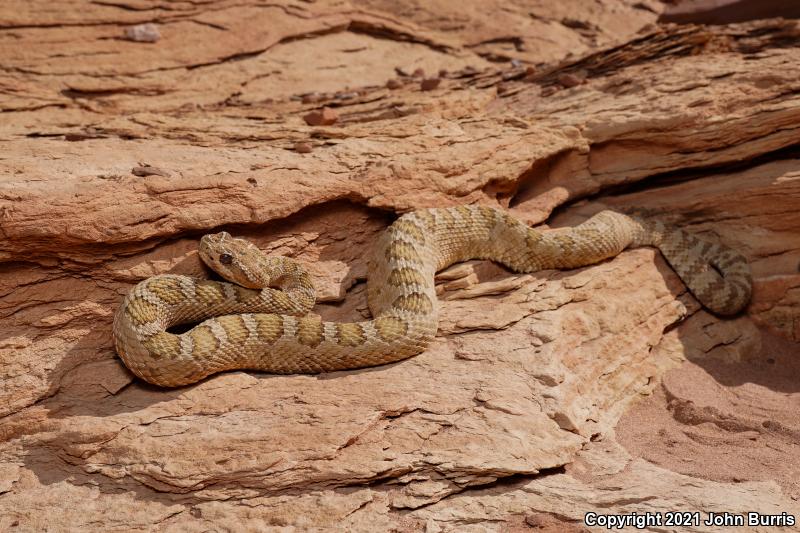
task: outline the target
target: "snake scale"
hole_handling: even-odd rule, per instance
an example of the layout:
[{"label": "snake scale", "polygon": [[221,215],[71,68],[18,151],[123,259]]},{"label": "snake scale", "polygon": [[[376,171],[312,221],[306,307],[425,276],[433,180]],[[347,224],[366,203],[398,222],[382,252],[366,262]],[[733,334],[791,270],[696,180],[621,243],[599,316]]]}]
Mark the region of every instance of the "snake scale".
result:
[{"label": "snake scale", "polygon": [[[424,351],[437,332],[438,308],[434,282],[435,272],[454,263],[470,259],[492,259],[518,272],[581,267],[615,256],[627,247],[656,245],[696,298],[711,311],[721,315],[735,314],[749,302],[752,283],[748,261],[739,253],[658,221],[604,210],[578,226],[544,232],[529,227],[500,209],[478,206],[418,210],[401,216],[382,234],[368,263],[367,300],[373,320],[351,323],[323,322],[320,317],[307,314],[316,301],[311,277],[300,264],[286,257],[267,257],[253,244],[224,232],[203,236],[198,250],[203,261],[232,283],[169,274],[154,276],[139,283],[127,296],[115,315],[113,333],[118,354],[134,375],[159,386],[187,385],[219,371],[248,368],[274,373],[316,373],[372,366],[398,361]],[[177,324],[200,323],[181,335],[166,331]]]}]

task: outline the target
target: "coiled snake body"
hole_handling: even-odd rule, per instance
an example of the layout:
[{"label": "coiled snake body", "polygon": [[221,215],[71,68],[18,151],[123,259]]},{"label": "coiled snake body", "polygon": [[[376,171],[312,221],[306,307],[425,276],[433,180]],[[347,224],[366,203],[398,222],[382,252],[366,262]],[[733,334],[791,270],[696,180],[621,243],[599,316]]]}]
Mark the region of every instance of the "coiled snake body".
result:
[{"label": "coiled snake body", "polygon": [[[275,373],[316,373],[378,365],[397,361],[422,352],[436,334],[438,317],[434,278],[435,272],[456,262],[472,259],[492,259],[518,272],[585,266],[616,255],[628,246],[656,245],[701,304],[720,315],[735,314],[749,302],[752,284],[747,260],[736,252],[657,222],[605,210],[576,227],[545,232],[533,229],[496,208],[472,206],[414,211],[399,218],[381,235],[368,265],[368,304],[374,319],[355,323],[323,322],[318,316],[305,316],[315,302],[312,281],[304,269],[288,257],[267,257],[251,243],[223,232],[201,238],[200,258],[232,283],[203,280],[181,275],[159,275],[140,282],[128,295],[115,315],[113,331],[117,352],[131,371],[148,382],[163,386],[177,386],[193,383],[213,373],[233,369],[252,369]],[[166,331],[174,325],[203,321],[182,335]]]}]

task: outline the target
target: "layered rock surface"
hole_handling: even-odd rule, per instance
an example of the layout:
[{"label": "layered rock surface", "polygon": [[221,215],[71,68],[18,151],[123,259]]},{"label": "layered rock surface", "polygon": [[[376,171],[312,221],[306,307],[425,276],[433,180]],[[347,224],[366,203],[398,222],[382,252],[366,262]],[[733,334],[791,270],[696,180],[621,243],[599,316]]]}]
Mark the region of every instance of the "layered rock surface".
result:
[{"label": "layered rock surface", "polygon": [[[450,2],[183,3],[138,1],[73,5],[12,1],[0,8],[0,100],[3,153],[0,170],[0,530],[238,531],[272,528],[424,531],[582,530],[583,514],[686,510],[800,514],[800,421],[800,271],[800,81],[800,27],[796,21],[769,20],[721,27],[654,26],[661,4],[605,0],[587,14],[578,3],[468,7]],[[442,311],[438,338],[426,353],[391,366],[314,376],[280,376],[235,371],[177,390],[157,389],[135,379],[114,355],[110,332],[112,314],[126,292],[139,280],[163,272],[208,275],[194,251],[200,234],[224,228],[305,263],[315,275],[320,300],[315,311],[332,321],[367,318],[364,255],[393,217],[414,208],[466,204],[500,205],[533,225],[572,226],[602,208],[640,209],[738,249],[750,259],[755,277],[754,300],[742,316],[723,320],[704,312],[657,252],[643,247],[582,270],[519,275],[480,261],[456,266],[438,276]],[[139,43],[126,38],[125,27],[155,23],[160,39]],[[310,125],[303,117],[326,108],[336,111],[333,125]]]}]

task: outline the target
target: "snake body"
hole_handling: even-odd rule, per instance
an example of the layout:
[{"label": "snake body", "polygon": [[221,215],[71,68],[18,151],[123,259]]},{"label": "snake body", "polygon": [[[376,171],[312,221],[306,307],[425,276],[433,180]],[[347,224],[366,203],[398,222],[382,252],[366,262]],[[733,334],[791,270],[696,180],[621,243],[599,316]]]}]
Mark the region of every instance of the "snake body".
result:
[{"label": "snake body", "polygon": [[[223,232],[201,238],[200,257],[233,284],[178,275],[159,275],[140,282],[127,296],[115,315],[113,333],[118,354],[132,372],[146,381],[161,386],[182,386],[227,369],[250,369],[276,373],[316,373],[372,366],[398,361],[424,351],[436,333],[439,314],[433,275],[439,270],[454,263],[470,259],[492,259],[518,272],[581,267],[617,255],[627,247],[656,245],[693,294],[706,308],[720,315],[735,314],[749,302],[752,282],[747,259],[734,251],[659,222],[604,210],[576,227],[542,232],[531,228],[499,209],[477,206],[418,210],[400,217],[380,236],[368,265],[368,302],[373,320],[353,323],[323,322],[320,317],[307,314],[315,302],[311,278],[301,266],[289,258],[264,256],[253,244]],[[166,331],[174,325],[201,322],[180,335]]]}]

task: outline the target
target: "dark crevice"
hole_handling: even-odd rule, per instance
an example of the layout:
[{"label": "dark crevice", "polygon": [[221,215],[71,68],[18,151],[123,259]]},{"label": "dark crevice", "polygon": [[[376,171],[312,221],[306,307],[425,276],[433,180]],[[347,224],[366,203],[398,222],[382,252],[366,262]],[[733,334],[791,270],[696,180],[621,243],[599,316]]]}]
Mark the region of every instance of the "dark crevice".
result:
[{"label": "dark crevice", "polygon": [[[768,163],[785,160],[800,159],[800,144],[794,144],[789,146],[746,159],[698,167],[689,167],[650,175],[633,182],[607,186],[595,193],[572,198],[554,208],[549,215],[551,219],[570,208],[578,201],[595,200],[605,197],[616,197],[673,186],[678,184],[721,174],[745,171]],[[497,199],[501,204],[507,201],[507,205],[512,208],[545,192],[549,187],[548,176],[551,170],[559,161],[574,150],[567,149],[535,162],[513,182],[491,182],[483,188],[484,193]]]},{"label": "dark crevice", "polygon": [[381,25],[359,20],[352,20],[347,27],[348,31],[358,34],[364,34],[376,38],[387,39],[393,41],[410,42],[423,45],[437,51],[446,53],[452,51],[452,48],[443,44],[438,44],[429,40],[421,38],[411,33],[404,32]]},{"label": "dark crevice", "polygon": [[510,44],[515,47],[516,51],[520,52],[524,51],[524,42],[522,38],[518,36],[513,36],[509,37],[500,37],[486,40],[473,44],[466,45],[466,48],[474,48],[491,44]]},{"label": "dark crevice", "polygon": [[102,98],[122,94],[130,94],[138,96],[157,96],[165,94],[170,91],[163,89],[131,87],[121,87],[112,89],[98,89],[94,90],[82,89],[76,89],[70,88],[61,90],[59,93],[71,99],[75,99],[82,98],[86,99],[95,98]]},{"label": "dark crevice", "polygon": [[84,27],[109,26],[109,22],[99,21],[97,22],[59,22],[35,24],[13,24],[0,26],[0,31],[24,29],[45,29],[52,28],[75,27]]},{"label": "dark crevice", "polygon": [[36,132],[32,132],[25,135],[25,137],[30,138],[47,138],[64,137],[65,133],[56,133]]},{"label": "dark crevice", "polygon": [[190,19],[189,21],[196,24],[203,26],[204,26],[223,31],[228,31],[227,27],[221,25],[195,19]]},{"label": "dark crevice", "polygon": [[524,171],[508,190],[501,194],[495,195],[500,201],[507,198],[508,206],[512,208],[539,195],[543,192],[542,185],[546,186],[546,183],[542,183],[542,180],[546,180],[554,166],[562,159],[574,150],[572,149],[566,149],[555,153],[543,159],[534,162],[528,169]]},{"label": "dark crevice", "polygon": [[228,62],[234,62],[256,57],[265,52],[269,48],[263,48],[257,50],[237,53],[212,61],[190,65],[183,67],[175,67],[178,68],[184,68],[187,70],[194,70],[200,68],[217,65]]},{"label": "dark crevice", "polygon": [[170,70],[184,68],[187,70],[192,70],[211,66],[215,66],[227,62],[239,61],[255,57],[278,45],[306,39],[330,34],[339,33],[347,29],[347,25],[338,25],[323,29],[287,36],[264,48],[252,51],[242,52],[228,56],[223,57],[216,60],[187,66],[166,68],[162,70]]},{"label": "dark crevice", "polygon": [[[498,489],[502,491],[511,491],[519,489],[523,485],[535,480],[555,475],[566,474],[565,466],[560,466],[542,469],[535,473],[516,473],[498,477],[495,481],[479,484],[463,486],[460,490],[454,491],[440,498],[413,508],[400,510],[401,514],[405,514],[417,511],[438,503],[445,499],[479,491],[488,491]],[[481,476],[493,475],[497,473],[488,470],[484,472],[471,472],[474,474]],[[458,473],[458,477],[462,477],[464,473]]]},{"label": "dark crevice", "polygon": [[178,335],[185,333],[191,330],[195,326],[200,322],[199,321],[192,322],[181,324],[175,325],[166,329],[167,333]]},{"label": "dark crevice", "polygon": [[112,7],[128,11],[139,12],[161,10],[168,11],[172,11],[168,5],[161,3],[156,6],[137,6],[124,3],[96,0],[92,0],[91,3],[97,5],[108,7]]},{"label": "dark crevice", "polygon": [[739,172],[750,169],[769,163],[783,160],[800,159],[800,144],[795,144],[773,151],[764,153],[748,159],[705,166],[684,168],[651,175],[635,182],[609,186],[590,198],[609,196],[621,196],[653,189],[664,188],[678,184],[719,174]]},{"label": "dark crevice", "polygon": [[498,488],[517,488],[518,485],[529,482],[535,479],[540,479],[555,475],[560,475],[566,473],[565,465],[548,468],[544,468],[535,473],[517,473],[502,477],[490,483],[465,487],[463,492],[479,490],[488,490]]},{"label": "dark crevice", "polygon": [[[305,206],[295,212],[279,215],[270,220],[231,224],[222,224],[215,227],[180,230],[170,234],[147,239],[121,242],[61,243],[61,247],[68,243],[71,253],[93,258],[92,265],[98,265],[112,259],[133,256],[148,253],[158,247],[174,241],[185,239],[199,239],[203,234],[227,231],[234,234],[252,232],[253,228],[258,228],[264,232],[276,232],[322,214],[332,209],[345,208],[365,211],[384,218],[386,227],[392,223],[399,215],[391,210],[367,206],[368,199],[354,193],[348,193],[319,203]],[[72,263],[78,266],[85,265],[71,257],[64,257],[57,252],[49,250],[39,253],[29,247],[25,251],[29,262],[33,263],[46,262],[55,259],[59,261],[59,269],[69,269]],[[152,223],[164,219],[169,215],[161,215],[157,217],[141,221],[136,224]],[[43,241],[41,244],[52,245],[52,241]],[[0,261],[0,266],[14,263]]]},{"label": "dark crevice", "polygon": [[7,108],[0,108],[0,113],[28,112],[37,111],[39,110],[53,107],[58,108],[65,108],[68,106],[63,103],[51,103],[49,104],[45,104],[34,106],[27,107]]}]

